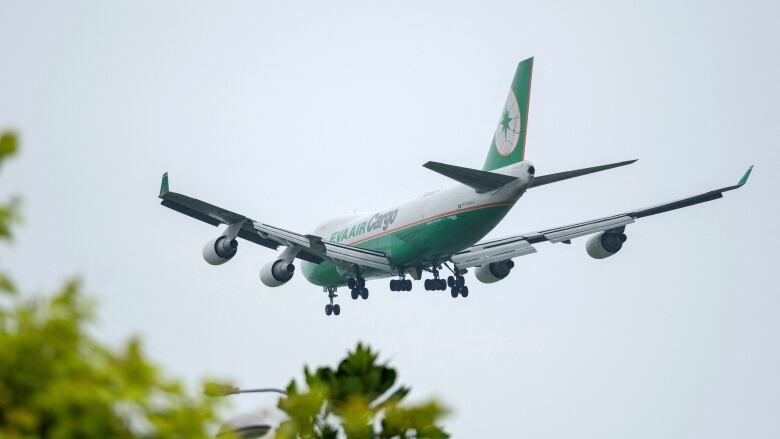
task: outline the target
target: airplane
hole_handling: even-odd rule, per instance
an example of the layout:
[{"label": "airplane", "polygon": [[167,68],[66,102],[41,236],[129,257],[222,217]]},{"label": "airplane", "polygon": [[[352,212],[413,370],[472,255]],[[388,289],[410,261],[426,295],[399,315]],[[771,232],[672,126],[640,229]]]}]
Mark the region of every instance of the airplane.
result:
[{"label": "airplane", "polygon": [[[163,176],[159,196],[162,205],[214,226],[226,225],[220,236],[208,241],[203,248],[203,258],[211,265],[221,265],[236,256],[239,238],[279,251],[278,255],[260,269],[260,279],[267,287],[278,287],[290,281],[295,272],[295,260],[299,259],[303,276],[311,283],[322,287],[330,299],[325,308],[326,315],[340,315],[340,305],[333,302],[338,288],[347,286],[353,300],[368,298],[367,279],[391,278],[389,285],[390,291],[412,291],[412,280],[419,281],[426,272],[431,276],[424,281],[425,290],[443,291],[449,288],[452,298],[466,297],[470,294],[463,275],[473,268],[476,279],[483,283],[493,283],[507,278],[515,263],[512,259],[537,252],[535,245],[545,242],[570,244],[572,239],[591,235],[584,247],[591,258],[602,259],[617,254],[626,242],[626,226],[642,218],[721,198],[725,192],[740,188],[748,181],[753,165],[748,168],[736,185],[728,186],[658,205],[558,227],[496,239],[482,240],[507,214],[526,191],[545,185],[631,164],[633,160],[538,176],[532,163],[525,159],[525,149],[533,57],[519,63],[482,168],[476,169],[429,161],[422,166],[456,181],[455,185],[375,212],[350,214],[327,220],[319,225],[309,234],[301,234],[260,222],[243,215],[170,190],[167,171]],[[442,273],[445,269],[450,275],[445,279]]]}]

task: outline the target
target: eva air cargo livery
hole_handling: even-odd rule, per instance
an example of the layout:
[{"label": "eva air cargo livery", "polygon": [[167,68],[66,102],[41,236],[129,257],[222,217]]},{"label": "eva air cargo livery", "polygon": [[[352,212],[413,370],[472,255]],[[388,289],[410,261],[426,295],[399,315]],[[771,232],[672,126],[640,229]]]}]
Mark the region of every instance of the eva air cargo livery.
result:
[{"label": "eva air cargo livery", "polygon": [[528,189],[633,163],[634,160],[538,176],[532,163],[524,159],[533,58],[519,63],[482,168],[476,169],[429,161],[423,166],[453,180],[456,184],[447,189],[428,193],[420,197],[374,212],[347,215],[325,221],[308,234],[302,234],[266,224],[248,217],[182,194],[170,191],[167,173],[163,177],[159,196],[162,205],[214,226],[226,225],[221,235],[207,242],[203,250],[203,258],[210,264],[219,265],[236,256],[239,238],[279,251],[277,256],[260,269],[260,280],[268,287],[278,287],[289,281],[295,272],[295,262],[298,258],[303,276],[310,282],[322,287],[330,299],[325,308],[326,315],[340,315],[341,309],[334,301],[338,287],[348,287],[353,299],[367,299],[369,294],[366,284],[367,279],[390,278],[390,291],[411,291],[413,283],[428,273],[424,286],[426,290],[449,290],[453,298],[469,296],[464,276],[470,268],[480,282],[491,283],[506,279],[515,264],[512,259],[537,252],[536,246],[544,242],[570,244],[572,239],[590,235],[585,245],[586,253],[597,260],[617,254],[626,241],[626,226],[641,218],[721,198],[724,192],[739,188],[745,184],[752,169],[752,165],[736,184],[663,204],[563,226],[496,239],[482,240],[504,217]]}]

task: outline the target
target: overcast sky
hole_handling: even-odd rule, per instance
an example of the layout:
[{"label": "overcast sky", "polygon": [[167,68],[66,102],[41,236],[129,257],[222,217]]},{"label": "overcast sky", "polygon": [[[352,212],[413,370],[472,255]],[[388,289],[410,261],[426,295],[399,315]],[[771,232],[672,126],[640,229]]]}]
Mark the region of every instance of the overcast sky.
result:
[{"label": "overcast sky", "polygon": [[[22,194],[25,220],[13,248],[0,250],[0,259],[28,292],[50,292],[70,276],[79,275],[101,304],[98,334],[112,344],[141,333],[150,352],[169,372],[193,379],[217,375],[247,386],[284,386],[305,364],[332,364],[360,339],[378,348],[413,389],[413,398],[442,397],[455,412],[445,424],[456,437],[610,438],[780,437],[780,299],[775,281],[778,262],[780,11],[777,1],[519,2],[284,2],[0,2],[0,126],[20,130],[23,150],[0,174],[0,199]],[[324,316],[325,294],[300,276],[277,290],[260,285],[257,270],[276,253],[244,241],[235,260],[216,268],[201,260],[201,247],[217,230],[158,205],[160,174],[169,170],[172,188],[272,224],[307,234],[323,219],[356,210],[374,210],[451,183],[419,165],[430,160],[480,168],[518,60],[536,56],[526,156],[542,174],[636,158],[640,161],[629,167],[535,189],[525,195],[491,236],[521,233],[643,207],[735,183],[750,163],[757,166],[748,186],[717,201],[641,220],[627,228],[629,239],[621,253],[605,261],[588,258],[582,238],[570,246],[539,244],[539,253],[521,258],[506,281],[483,286],[469,273],[470,297],[456,300],[441,292],[389,293],[387,281],[369,282],[370,300],[354,302],[344,293],[340,318]],[[274,404],[268,396],[236,398],[235,413]]]}]

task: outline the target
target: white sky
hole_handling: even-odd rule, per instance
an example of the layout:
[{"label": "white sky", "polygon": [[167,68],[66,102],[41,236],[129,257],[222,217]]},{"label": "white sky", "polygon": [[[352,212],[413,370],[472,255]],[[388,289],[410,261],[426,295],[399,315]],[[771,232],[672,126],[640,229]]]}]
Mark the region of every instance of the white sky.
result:
[{"label": "white sky", "polygon": [[[780,4],[776,2],[426,2],[321,2],[12,2],[0,1],[0,126],[19,129],[24,144],[20,156],[1,170],[0,200],[16,192],[24,197],[25,222],[12,249],[0,249],[2,261],[29,292],[51,291],[70,275],[80,274],[101,303],[100,336],[113,342],[141,333],[151,354],[172,373],[188,377],[221,376],[247,386],[284,386],[304,365],[332,364],[360,339],[370,343],[397,367],[416,398],[441,396],[455,411],[446,424],[455,437],[617,438],[780,437],[780,301],[774,273],[778,263],[778,103],[780,99]],[[257,272],[275,253],[243,241],[236,259],[216,269],[202,262],[200,249],[216,230],[157,205],[160,174],[171,171],[171,187],[272,224],[307,233],[322,219],[356,210],[373,210],[451,183],[420,166],[429,159],[478,168],[482,164],[517,61],[536,55],[527,152],[540,174],[635,158],[641,161],[629,167],[533,190],[524,197],[492,236],[515,234],[638,208],[734,183],[749,164],[757,166],[748,186],[712,203],[646,219],[628,227],[629,240],[620,255],[601,261],[589,259],[580,239],[571,246],[542,244],[538,254],[521,258],[507,281],[482,286],[469,274],[470,298],[455,300],[440,292],[390,293],[385,281],[371,282],[368,302],[354,302],[344,293],[340,318],[324,316],[325,294],[298,276],[284,288],[270,289],[260,285]],[[235,413],[273,404],[270,397],[237,398]]]}]

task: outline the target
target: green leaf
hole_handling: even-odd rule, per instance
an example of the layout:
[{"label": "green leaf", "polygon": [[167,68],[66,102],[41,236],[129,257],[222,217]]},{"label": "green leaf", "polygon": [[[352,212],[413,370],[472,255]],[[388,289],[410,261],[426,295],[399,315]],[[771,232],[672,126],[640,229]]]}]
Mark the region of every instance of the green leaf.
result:
[{"label": "green leaf", "polygon": [[8,131],[10,132],[6,132],[0,133],[0,164],[7,157],[13,155],[17,152],[17,146],[18,142],[16,133]]}]

